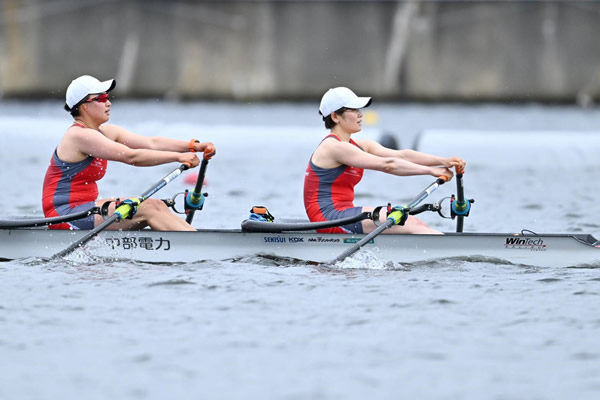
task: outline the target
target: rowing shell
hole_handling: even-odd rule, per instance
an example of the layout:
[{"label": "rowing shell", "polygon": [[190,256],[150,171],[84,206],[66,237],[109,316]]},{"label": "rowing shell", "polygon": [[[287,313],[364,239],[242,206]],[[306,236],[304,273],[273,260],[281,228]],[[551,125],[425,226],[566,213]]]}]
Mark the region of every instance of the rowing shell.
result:
[{"label": "rowing shell", "polygon": [[[202,260],[223,260],[265,255],[323,263],[331,260],[361,239],[363,235],[341,234],[320,234],[313,232],[286,232],[280,233],[246,232],[237,229],[227,230],[203,230],[193,232],[164,232],[147,230],[130,232],[106,231],[77,251],[93,256],[115,259],[129,259],[147,262],[190,262]],[[449,233],[445,235],[380,235],[362,248],[358,253],[371,252],[383,262],[412,263],[448,258],[482,257],[502,260],[516,264],[556,267],[583,266],[587,265],[600,266],[600,244],[592,235],[574,234],[545,234],[541,235],[525,234]],[[7,260],[35,257],[46,258],[54,255],[84,235],[86,231],[51,230],[43,229],[0,229],[0,259]]]}]

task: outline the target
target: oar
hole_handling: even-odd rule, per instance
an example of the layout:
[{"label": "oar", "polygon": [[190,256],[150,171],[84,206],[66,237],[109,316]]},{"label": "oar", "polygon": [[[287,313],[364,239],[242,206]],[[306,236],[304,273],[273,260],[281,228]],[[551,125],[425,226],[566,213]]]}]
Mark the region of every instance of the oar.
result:
[{"label": "oar", "polygon": [[206,171],[208,163],[208,155],[213,154],[215,150],[213,146],[208,146],[204,149],[204,153],[195,187],[193,191],[187,195],[185,200],[187,205],[190,207],[186,220],[187,224],[191,224],[196,210],[202,208],[204,201],[204,196],[202,193],[202,188],[204,183]]},{"label": "oar", "polygon": [[457,166],[456,170],[457,194],[457,198],[453,201],[451,206],[453,214],[457,216],[457,232],[462,232],[464,224],[464,217],[468,216],[470,209],[471,201],[464,198],[464,191],[463,180],[464,168],[458,168]]},{"label": "oar", "polygon": [[204,201],[204,196],[202,193],[202,189],[205,177],[208,161],[207,159],[203,159],[200,168],[198,176],[195,187],[193,191],[187,194],[185,201],[188,206],[190,207],[185,221],[189,224],[191,224],[196,210],[201,209]]},{"label": "oar", "polygon": [[390,227],[398,223],[406,213],[409,213],[411,209],[422,201],[441,185],[447,181],[447,177],[442,176],[437,179],[414,198],[403,210],[397,209],[390,214],[385,222],[363,238],[358,242],[334,259],[330,264],[342,261],[353,254],[366,244]]},{"label": "oar", "polygon": [[132,213],[133,209],[157,192],[181,174],[181,173],[189,168],[188,164],[183,164],[150,188],[137,198],[127,200],[121,204],[109,218],[78,240],[65,249],[55,254],[52,258],[62,257],[70,253],[96,236],[102,231],[112,224],[126,218]]}]

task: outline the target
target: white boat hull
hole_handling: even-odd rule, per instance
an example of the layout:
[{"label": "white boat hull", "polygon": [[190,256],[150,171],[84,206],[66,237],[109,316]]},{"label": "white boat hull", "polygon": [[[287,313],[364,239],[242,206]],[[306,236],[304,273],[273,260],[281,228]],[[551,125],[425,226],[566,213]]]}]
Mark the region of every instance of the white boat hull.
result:
[{"label": "white boat hull", "polygon": [[[146,230],[133,232],[104,231],[80,250],[92,256],[123,259],[131,259],[146,262],[190,262],[202,260],[222,260],[264,255],[292,258],[322,263],[332,260],[359,240],[362,235],[340,234],[320,234],[312,232],[265,233],[234,230],[200,230],[196,232],[162,232]],[[579,266],[588,264],[600,266],[600,249],[594,246],[595,239],[587,235],[530,235],[461,233],[442,235],[380,235],[358,252],[371,251],[384,262],[412,263],[444,258],[467,257],[481,257],[498,259],[517,264],[557,267]],[[0,259],[10,260],[31,257],[48,258],[62,250],[86,233],[85,231],[47,230],[42,229],[9,229],[0,231]]]}]

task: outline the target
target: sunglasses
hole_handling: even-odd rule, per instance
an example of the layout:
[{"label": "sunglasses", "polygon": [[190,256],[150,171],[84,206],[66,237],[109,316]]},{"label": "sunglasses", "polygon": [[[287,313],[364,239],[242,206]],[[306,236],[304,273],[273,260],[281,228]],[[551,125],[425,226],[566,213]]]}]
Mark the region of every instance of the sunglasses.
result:
[{"label": "sunglasses", "polygon": [[91,102],[93,101],[103,103],[109,101],[109,97],[108,93],[104,93],[95,98],[89,99],[86,101],[84,102]]}]

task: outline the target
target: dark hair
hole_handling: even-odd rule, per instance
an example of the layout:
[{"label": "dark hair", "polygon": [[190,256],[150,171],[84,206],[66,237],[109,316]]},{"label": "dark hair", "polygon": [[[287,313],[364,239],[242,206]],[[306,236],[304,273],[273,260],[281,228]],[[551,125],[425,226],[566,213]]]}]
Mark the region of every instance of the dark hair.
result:
[{"label": "dark hair", "polygon": [[64,105],[64,109],[71,114],[72,117],[77,117],[80,115],[79,111],[79,107],[84,103],[88,101],[90,97],[89,93],[81,100],[71,108],[66,104]]},{"label": "dark hair", "polygon": [[69,108],[65,103],[64,109],[71,114],[72,117],[77,117],[80,115],[79,111],[79,107],[78,105],[73,107],[74,108]]},{"label": "dark hair", "polygon": [[[329,116],[324,116],[323,119],[326,129],[330,130],[334,128],[337,124],[331,117],[331,114],[327,115]],[[337,115],[341,115],[348,109],[345,107],[341,107],[341,108],[335,111],[334,111]]]}]

